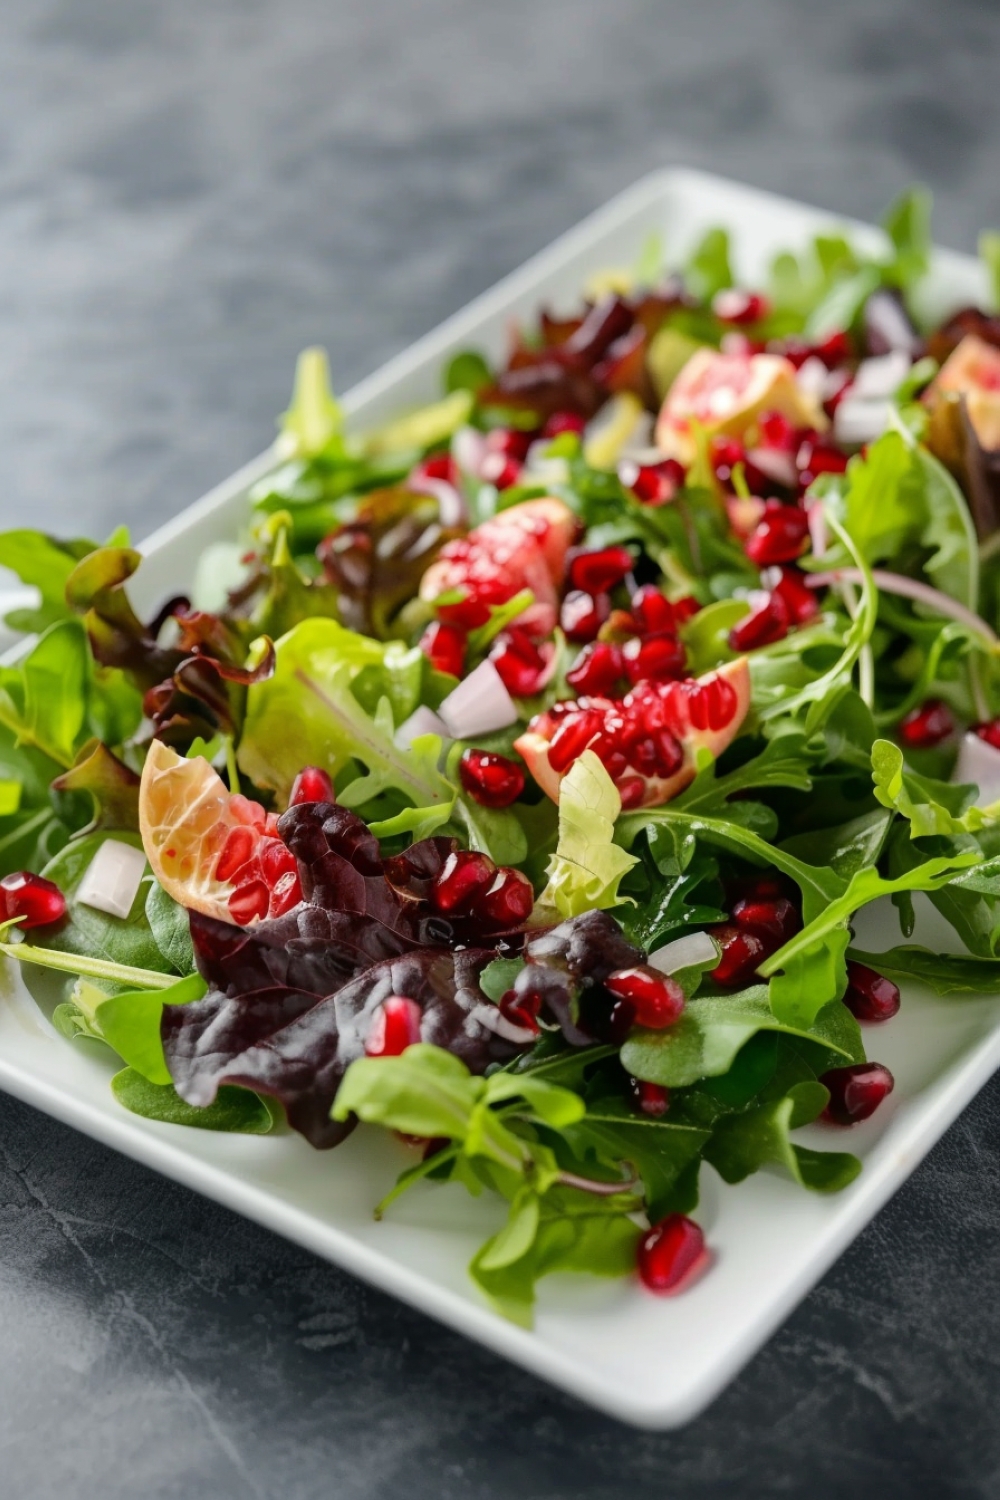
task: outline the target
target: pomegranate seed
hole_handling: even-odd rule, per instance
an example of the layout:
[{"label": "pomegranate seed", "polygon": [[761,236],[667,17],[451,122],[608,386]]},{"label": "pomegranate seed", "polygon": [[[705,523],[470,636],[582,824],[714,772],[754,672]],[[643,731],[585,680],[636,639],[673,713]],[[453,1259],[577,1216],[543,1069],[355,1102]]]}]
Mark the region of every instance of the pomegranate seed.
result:
[{"label": "pomegranate seed", "polygon": [[520,925],[530,915],[534,905],[534,892],[530,881],[522,872],[508,867],[501,867],[489,889],[476,899],[475,909],[478,914],[505,928]]},{"label": "pomegranate seed", "polygon": [[768,590],[779,595],[785,604],[792,624],[799,625],[807,623],[819,613],[819,603],[816,591],[808,587],[801,571],[793,566],[780,566],[768,570],[762,581]]},{"label": "pomegranate seed", "polygon": [[[452,603],[435,605],[435,609],[440,621],[445,623],[449,628],[455,628],[464,635],[466,631],[479,628],[490,619],[490,603],[467,592],[463,598]],[[422,639],[420,645],[427,655],[427,650]]]},{"label": "pomegranate seed", "polygon": [[541,649],[533,643],[523,630],[514,627],[499,634],[490,651],[489,657],[509,693],[516,697],[530,697],[541,691],[550,662]]},{"label": "pomegranate seed", "polygon": [[20,927],[24,930],[50,925],[61,920],[66,915],[67,905],[64,895],[55,883],[41,876],[25,871],[10,873],[0,880],[0,922],[21,918]]},{"label": "pomegranate seed", "polygon": [[733,470],[738,463],[745,463],[746,455],[744,445],[737,439],[721,437],[711,439],[710,448],[710,461],[715,474],[720,483],[725,484],[730,480]]},{"label": "pomegranate seed", "polygon": [[537,1018],[541,1007],[541,995],[530,991],[520,996],[516,990],[512,989],[505,992],[498,1003],[498,1008],[502,1016],[510,1023],[538,1033],[540,1029]]},{"label": "pomegranate seed", "polygon": [[518,464],[523,464],[535,437],[535,432],[509,428],[498,428],[486,433],[485,446],[488,453],[499,454],[514,460]]},{"label": "pomegranate seed", "polygon": [[619,477],[624,487],[630,490],[641,503],[652,506],[658,506],[671,502],[685,483],[686,475],[683,466],[675,459],[670,458],[650,465],[640,465],[630,460],[623,461],[619,468]]},{"label": "pomegranate seed", "polygon": [[580,434],[584,431],[586,424],[583,418],[575,413],[567,411],[554,412],[546,421],[542,429],[542,438],[552,439],[566,432]]},{"label": "pomegranate seed", "polygon": [[849,1126],[869,1118],[894,1088],[894,1077],[885,1066],[875,1061],[832,1069],[820,1076],[820,1082],[829,1090],[830,1098],[823,1117],[838,1125]]},{"label": "pomegranate seed", "polygon": [[481,465],[480,474],[481,479],[494,485],[498,491],[506,490],[518,482],[521,475],[521,465],[514,459],[500,452],[491,452],[486,455]]},{"label": "pomegranate seed", "polygon": [[658,589],[651,585],[644,585],[638,589],[632,598],[630,607],[637,633],[644,635],[648,634],[673,633],[676,627],[675,611],[672,605]]},{"label": "pomegranate seed", "polygon": [[770,351],[779,353],[791,363],[798,370],[814,353],[813,346],[801,339],[791,337],[786,339],[773,342],[770,346]]},{"label": "pomegranate seed", "polygon": [[634,563],[633,555],[624,547],[614,546],[597,550],[577,552],[572,558],[569,568],[570,582],[574,587],[592,595],[605,593],[622,581],[632,570]]},{"label": "pomegranate seed", "polygon": [[780,947],[799,931],[802,925],[800,915],[790,900],[782,895],[775,899],[745,898],[736,902],[732,911],[733,921],[742,929],[754,933],[766,941],[772,938],[774,947]]},{"label": "pomegranate seed", "polygon": [[618,788],[621,803],[623,810],[629,810],[640,805],[645,794],[646,786],[641,776],[629,776],[619,781]]},{"label": "pomegranate seed", "polygon": [[585,646],[577,657],[573,667],[566,674],[567,683],[578,693],[603,695],[613,693],[624,672],[624,666],[620,647],[614,643],[598,641]]},{"label": "pomegranate seed", "polygon": [[888,1020],[896,1015],[900,1007],[900,991],[895,983],[866,966],[850,960],[847,965],[848,988],[843,1001],[858,1021],[877,1023]]},{"label": "pomegranate seed", "polygon": [[769,595],[731,629],[728,639],[731,649],[742,652],[756,649],[783,639],[788,634],[789,616],[788,608],[781,594],[774,592]]},{"label": "pomegranate seed", "polygon": [[974,731],[977,736],[997,749],[1000,749],[1000,718],[974,726]]},{"label": "pomegranate seed", "polygon": [[486,854],[476,851],[458,850],[448,855],[431,888],[431,900],[438,910],[448,912],[468,911],[493,880],[497,869],[495,864]]},{"label": "pomegranate seed", "polygon": [[409,1046],[419,1042],[422,1014],[420,1006],[412,999],[394,995],[389,997],[374,1011],[364,1046],[365,1054],[370,1057],[400,1056]]},{"label": "pomegranate seed", "polygon": [[802,508],[767,499],[763,517],[745,544],[745,550],[750,559],[760,567],[793,561],[806,549],[809,534],[808,519]]},{"label": "pomegranate seed", "polygon": [[641,638],[636,637],[626,643],[622,652],[624,667],[629,680],[634,683],[644,680],[664,681],[682,677],[686,667],[686,656],[684,648],[673,634],[658,633]]},{"label": "pomegranate seed", "polygon": [[229,804],[230,813],[236,818],[238,822],[250,828],[263,832],[266,826],[267,814],[262,806],[241,794],[235,794],[230,797]]},{"label": "pomegranate seed", "polygon": [[950,708],[939,699],[929,699],[906,715],[899,725],[899,736],[904,745],[913,749],[932,748],[950,736],[956,727]]},{"label": "pomegranate seed", "polygon": [[640,1240],[637,1255],[637,1266],[641,1281],[648,1290],[661,1295],[679,1292],[694,1275],[706,1256],[703,1232],[695,1222],[686,1216],[675,1213],[668,1216],[649,1229]]},{"label": "pomegranate seed", "polygon": [[237,826],[228,834],[217,861],[214,873],[217,880],[221,882],[231,881],[238,870],[248,863],[253,854],[257,841],[253,831],[245,826]]},{"label": "pomegranate seed", "polygon": [[607,989],[618,998],[625,1000],[632,1006],[637,1024],[655,1030],[664,1029],[674,1024],[679,1018],[685,1007],[684,991],[677,981],[646,965],[638,965],[632,968],[615,971],[605,981]]},{"label": "pomegranate seed", "polygon": [[560,611],[560,625],[567,639],[576,643],[593,642],[610,612],[610,600],[606,594],[591,595],[581,590],[573,590],[565,596]]},{"label": "pomegranate seed", "polygon": [[682,625],[700,611],[702,606],[698,600],[691,596],[684,596],[672,602],[672,607],[675,618],[675,622],[678,626]]},{"label": "pomegranate seed", "polygon": [[719,944],[722,951],[719,963],[710,973],[710,977],[719,985],[730,988],[737,988],[748,983],[754,976],[759,965],[768,956],[765,943],[757,933],[726,923],[707,929],[710,936]]},{"label": "pomegranate seed", "polygon": [[846,471],[848,461],[847,456],[831,444],[814,437],[804,439],[798,450],[795,462],[799,471],[800,483],[806,487],[817,476],[824,473],[842,473]]},{"label": "pomegranate seed", "polygon": [[761,444],[765,447],[779,450],[783,452],[792,452],[797,446],[798,431],[788,418],[780,411],[768,411],[760,415],[757,424]]},{"label": "pomegranate seed", "polygon": [[245,926],[256,920],[266,917],[269,911],[271,894],[263,880],[254,879],[234,890],[228,900],[227,905],[231,916],[237,924]]},{"label": "pomegranate seed", "polygon": [[297,872],[286,872],[279,877],[272,888],[269,906],[269,916],[273,918],[283,915],[302,901],[302,892]]},{"label": "pomegranate seed", "polygon": [[652,1118],[661,1118],[668,1112],[670,1100],[669,1090],[661,1085],[637,1079],[630,1078],[630,1093],[633,1104],[639,1113]]},{"label": "pomegranate seed", "polygon": [[740,326],[756,322],[767,316],[770,310],[770,302],[763,295],[735,288],[719,291],[712,300],[712,311],[720,321],[736,326]]},{"label": "pomegranate seed", "polygon": [[326,771],[314,766],[306,766],[298,774],[293,783],[289,799],[289,806],[311,803],[326,802],[331,803],[336,801],[332,780]]},{"label": "pomegranate seed", "polygon": [[457,485],[459,477],[457,467],[450,453],[444,453],[426,458],[414,468],[410,476],[410,482],[426,479]]},{"label": "pomegranate seed", "polygon": [[426,629],[419,642],[420,648],[435,670],[457,677],[462,677],[466,646],[466,632],[454,624],[434,620]]},{"label": "pomegranate seed", "polygon": [[470,748],[464,752],[459,763],[459,775],[464,789],[478,804],[493,808],[508,807],[522,794],[525,784],[525,773],[520,765],[503,755]]},{"label": "pomegranate seed", "polygon": [[563,720],[549,744],[548,757],[550,766],[558,774],[564,773],[602,729],[602,716],[595,710],[574,712]]},{"label": "pomegranate seed", "polygon": [[840,330],[834,332],[815,346],[813,353],[830,369],[843,364],[853,358],[853,349],[850,337],[846,331]]},{"label": "pomegranate seed", "polygon": [[624,999],[619,999],[612,1007],[606,1021],[597,1028],[605,1040],[619,1047],[626,1041],[635,1022],[635,1011],[631,1003]]}]

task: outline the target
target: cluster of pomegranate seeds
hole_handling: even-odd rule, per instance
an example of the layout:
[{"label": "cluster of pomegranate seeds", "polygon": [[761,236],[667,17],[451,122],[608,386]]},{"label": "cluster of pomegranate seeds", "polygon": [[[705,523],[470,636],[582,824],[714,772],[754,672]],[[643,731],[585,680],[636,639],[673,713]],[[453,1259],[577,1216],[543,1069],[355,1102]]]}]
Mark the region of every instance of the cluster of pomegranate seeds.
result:
[{"label": "cluster of pomegranate seeds", "polygon": [[499,867],[483,852],[460,850],[450,853],[431,887],[430,900],[437,910],[448,914],[477,916],[501,928],[519,926],[530,915],[534,902],[533,888],[527,877],[513,868]]},{"label": "cluster of pomegranate seeds", "polygon": [[554,657],[554,649],[551,643],[536,644],[523,628],[515,625],[499,633],[490,650],[489,657],[509,693],[515,697],[532,697],[542,690],[550,674]]},{"label": "cluster of pomegranate seeds", "polygon": [[759,567],[792,562],[802,555],[808,544],[809,528],[806,512],[799,506],[785,503],[775,499],[767,499],[762,518],[745,543],[745,550],[750,559]]},{"label": "cluster of pomegranate seeds", "polygon": [[277,834],[277,817],[238,793],[229,799],[230,811],[238,821],[228,834],[219,853],[213,873],[219,882],[231,884],[234,888],[227,902],[230,914],[235,922],[244,926],[256,920],[283,915],[302,900],[302,894],[295,857]]},{"label": "cluster of pomegranate seeds", "polygon": [[613,642],[597,641],[584,647],[566,676],[567,683],[579,694],[604,696],[614,693],[624,673],[624,664],[621,647]]},{"label": "cluster of pomegranate seeds", "polygon": [[19,918],[22,930],[52,925],[62,920],[66,914],[67,904],[64,895],[55,883],[41,876],[25,871],[10,873],[0,880],[0,923]]},{"label": "cluster of pomegranate seeds", "polygon": [[740,988],[752,982],[760,965],[801,929],[801,917],[797,908],[785,893],[779,880],[769,876],[761,876],[753,882],[751,889],[733,904],[730,922],[707,929],[721,948],[720,960],[710,977],[719,985],[728,988]]},{"label": "cluster of pomegranate seeds", "polygon": [[776,591],[764,595],[754,602],[751,612],[736,623],[728,634],[729,645],[736,651],[745,652],[772,644],[785,638],[790,624],[790,612],[782,594]]},{"label": "cluster of pomegranate seeds", "polygon": [[661,1295],[679,1291],[692,1280],[707,1258],[703,1232],[693,1220],[681,1214],[671,1214],[651,1227],[640,1239],[637,1254],[637,1267],[640,1280],[647,1289]]},{"label": "cluster of pomegranate seeds", "polygon": [[736,288],[729,288],[718,292],[712,300],[712,311],[720,321],[735,326],[742,326],[758,322],[769,314],[771,309],[770,303],[764,295]]},{"label": "cluster of pomegranate seeds", "polygon": [[332,781],[328,773],[320,768],[306,765],[298,774],[293,782],[289,798],[289,807],[306,803],[335,802],[336,798]]},{"label": "cluster of pomegranate seeds", "polygon": [[974,731],[977,736],[1000,751],[1000,718],[974,726]]},{"label": "cluster of pomegranate seeds", "polygon": [[621,482],[643,505],[658,506],[670,503],[685,483],[687,473],[677,459],[669,458],[651,464],[641,465],[632,460],[625,460],[619,465],[618,474]]},{"label": "cluster of pomegranate seeds", "polygon": [[577,644],[594,642],[602,626],[609,617],[611,606],[608,594],[592,595],[582,590],[576,589],[567,593],[560,608],[560,625],[568,640]]},{"label": "cluster of pomegranate seeds", "polygon": [[463,753],[459,763],[459,776],[464,789],[478,804],[492,808],[504,808],[514,803],[524,790],[525,774],[521,765],[502,754],[470,748]]},{"label": "cluster of pomegranate seeds", "polygon": [[605,981],[606,988],[619,1000],[626,1002],[632,1010],[633,1024],[660,1031],[672,1025],[680,1018],[685,1006],[684,990],[676,980],[647,965],[637,965],[630,968],[613,972]]},{"label": "cluster of pomegranate seeds", "polygon": [[843,1001],[858,1021],[877,1023],[891,1019],[898,1013],[900,1006],[900,992],[898,986],[891,980],[868,967],[855,961],[849,961],[847,965],[848,988]]},{"label": "cluster of pomegranate seeds", "polygon": [[393,1057],[401,1055],[409,1046],[419,1041],[422,1012],[420,1006],[412,999],[394,995],[389,997],[375,1010],[364,1044],[365,1054],[370,1057]]},{"label": "cluster of pomegranate seeds", "polygon": [[906,715],[899,725],[899,738],[906,747],[913,749],[932,748],[948,738],[955,731],[955,721],[949,706],[939,699],[929,699]]},{"label": "cluster of pomegranate seeds", "polygon": [[595,550],[579,550],[570,556],[568,574],[571,586],[592,596],[606,593],[623,581],[633,569],[635,559],[626,547],[613,546]]},{"label": "cluster of pomegranate seeds", "polygon": [[634,1107],[638,1113],[651,1118],[661,1118],[668,1113],[670,1102],[669,1090],[665,1086],[633,1078],[629,1079],[629,1093]]},{"label": "cluster of pomegranate seeds", "polygon": [[419,646],[433,668],[437,671],[457,677],[462,676],[466,649],[466,632],[456,624],[436,620],[429,624],[420,639]]},{"label": "cluster of pomegranate seeds", "polygon": [[822,1074],[819,1081],[829,1090],[830,1098],[823,1117],[830,1122],[842,1126],[850,1126],[869,1118],[894,1088],[894,1078],[888,1068],[876,1062],[867,1062],[834,1069]]}]

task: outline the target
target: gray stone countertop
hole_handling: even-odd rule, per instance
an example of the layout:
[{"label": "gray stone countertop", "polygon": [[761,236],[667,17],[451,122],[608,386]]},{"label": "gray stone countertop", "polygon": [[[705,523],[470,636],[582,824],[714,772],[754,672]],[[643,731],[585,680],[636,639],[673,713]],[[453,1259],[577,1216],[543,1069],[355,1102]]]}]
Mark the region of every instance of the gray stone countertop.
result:
[{"label": "gray stone countertop", "polygon": [[[935,188],[937,239],[971,249],[979,225],[1000,222],[999,11],[975,0],[843,0],[827,7],[789,0],[508,0],[505,6],[432,0],[9,0],[0,9],[0,522],[102,534],[124,520],[141,536],[263,447],[285,400],[296,350],[323,341],[342,389],[646,170],[671,162],[698,165],[867,219],[914,177]],[[0,1494],[42,1500],[279,1496],[292,1500],[615,1500],[627,1496],[983,1496],[1000,1495],[1000,1086],[989,1086],[902,1191],[708,1414],[677,1435],[641,1435],[598,1416],[346,1275],[9,1099],[0,1098]]]}]

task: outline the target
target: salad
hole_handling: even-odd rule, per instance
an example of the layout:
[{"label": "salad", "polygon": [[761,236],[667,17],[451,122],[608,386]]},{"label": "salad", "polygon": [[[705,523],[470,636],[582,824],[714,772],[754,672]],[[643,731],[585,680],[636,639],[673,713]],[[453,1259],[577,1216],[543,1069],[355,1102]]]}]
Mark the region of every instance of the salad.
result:
[{"label": "salad", "polygon": [[[190,589],[144,619],[128,596],[142,557],[121,531],[102,544],[18,529],[0,534],[0,563],[38,591],[37,603],[7,616],[26,640],[0,674],[0,948],[72,1045],[121,1060],[110,1085],[122,1108],[179,1126],[253,1133],[294,1130],[317,1150],[338,1146],[360,1123],[395,1131],[406,1163],[396,1183],[372,1184],[380,1215],[417,1182],[500,1196],[509,1214],[469,1266],[480,1291],[507,1316],[530,1323],[538,1279],[560,1270],[639,1278],[653,1292],[681,1291],[712,1259],[696,1214],[704,1165],[731,1185],[768,1166],[816,1194],[841,1191],[861,1170],[848,1129],[883,1108],[895,1082],[877,1054],[906,980],[955,999],[1000,990],[1000,313],[967,306],[931,322],[919,314],[930,252],[928,198],[918,189],[890,209],[883,253],[867,256],[835,232],[776,258],[765,286],[737,285],[726,231],[713,229],[674,272],[653,242],[632,268],[602,273],[569,311],[541,308],[496,365],[472,349],[447,362],[440,398],[371,432],[348,433],[320,350],[303,353],[270,472],[251,490],[242,534],[202,555]],[[930,902],[956,932],[955,955],[913,941],[921,903]],[[875,956],[856,943],[854,920],[873,903],[897,942]],[[1000,236],[984,235],[983,252],[1000,305]],[[827,1150],[800,1143],[797,1130],[825,1121]]]}]

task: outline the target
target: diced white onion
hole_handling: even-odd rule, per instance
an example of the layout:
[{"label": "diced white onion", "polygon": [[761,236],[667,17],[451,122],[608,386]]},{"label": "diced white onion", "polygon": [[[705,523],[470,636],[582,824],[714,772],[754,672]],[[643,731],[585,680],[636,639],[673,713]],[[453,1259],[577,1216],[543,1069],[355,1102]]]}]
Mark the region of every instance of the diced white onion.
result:
[{"label": "diced white onion", "polygon": [[865,400],[885,399],[893,396],[910,371],[911,363],[909,355],[902,350],[895,350],[884,355],[863,360],[857,368],[850,396]]},{"label": "diced white onion", "polygon": [[793,489],[797,487],[798,475],[792,454],[778,449],[770,448],[755,448],[746,453],[748,460],[770,479],[782,487]]},{"label": "diced white onion", "polygon": [[459,469],[465,473],[474,477],[479,477],[481,467],[486,454],[486,443],[483,434],[474,428],[466,426],[458,428],[451,439],[451,454]]},{"label": "diced white onion", "polygon": [[859,446],[874,440],[885,432],[892,420],[892,403],[885,399],[860,399],[852,393],[839,403],[834,414],[834,437],[837,442],[846,446]]},{"label": "diced white onion", "polygon": [[468,511],[464,498],[456,487],[444,480],[427,477],[421,477],[409,481],[408,487],[416,493],[429,495],[437,499],[441,525],[447,528],[462,526],[468,523]]},{"label": "diced white onion", "polygon": [[429,734],[435,734],[444,738],[448,737],[448,729],[440,717],[428,707],[421,705],[410,716],[399,725],[394,734],[395,743],[401,748],[407,749],[417,737]]},{"label": "diced white onion", "polygon": [[810,356],[803,363],[797,372],[796,381],[799,388],[807,395],[820,399],[824,397],[828,373],[827,368],[823,361],[816,356]]},{"label": "diced white onion", "polygon": [[128,918],[146,867],[146,858],[143,850],[115,839],[107,839],[100,847],[90,864],[77,890],[77,900],[82,904],[120,918]]},{"label": "diced white onion", "polygon": [[648,960],[649,965],[668,975],[689,967],[716,961],[719,955],[719,948],[715,941],[705,932],[692,932],[674,940],[650,954]]},{"label": "diced white onion", "polygon": [[440,705],[439,714],[450,736],[455,739],[468,739],[513,725],[518,720],[518,711],[493,663],[486,659],[451,692]]},{"label": "diced white onion", "polygon": [[544,439],[533,443],[528,451],[525,462],[525,478],[547,484],[561,484],[569,481],[569,465],[564,457],[548,457],[551,439]]},{"label": "diced white onion", "polygon": [[963,737],[952,780],[957,783],[974,783],[979,787],[978,805],[987,806],[1000,799],[1000,751],[974,733],[968,731]]}]

